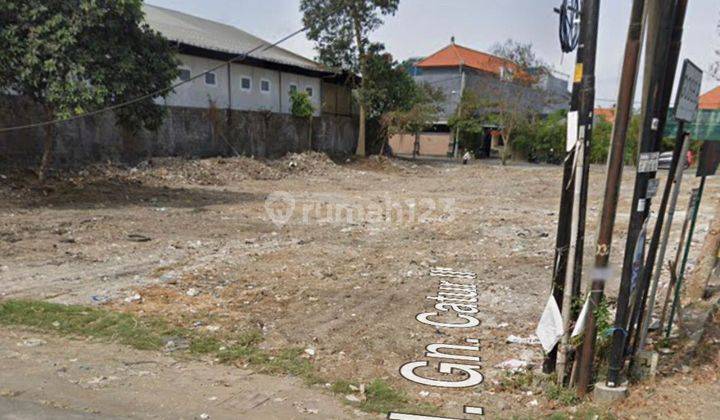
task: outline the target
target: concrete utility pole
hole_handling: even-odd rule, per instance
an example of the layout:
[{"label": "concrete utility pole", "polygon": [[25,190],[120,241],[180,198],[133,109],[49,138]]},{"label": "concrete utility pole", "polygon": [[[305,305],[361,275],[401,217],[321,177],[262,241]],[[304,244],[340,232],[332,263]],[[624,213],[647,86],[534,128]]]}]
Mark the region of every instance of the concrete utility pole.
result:
[{"label": "concrete utility pole", "polygon": [[[649,16],[660,15],[659,24],[648,25],[656,31],[647,33],[648,42],[654,45],[652,69],[644,75],[648,80],[645,91],[651,96],[646,101],[646,108],[643,113],[643,123],[639,148],[640,153],[632,203],[630,220],[624,257],[624,261],[613,334],[613,342],[610,355],[610,365],[607,384],[615,387],[619,381],[619,374],[623,367],[625,343],[626,345],[630,297],[632,293],[633,264],[635,260],[635,247],[648,214],[649,200],[647,196],[649,179],[654,177],[657,166],[657,137],[653,134],[660,129],[660,120],[666,118],[660,114],[662,110],[661,102],[663,97],[662,89],[669,49],[674,2],[652,2],[648,3],[661,8],[659,15],[649,9]],[[589,311],[583,344],[578,389],[579,395],[584,395],[592,379],[592,371],[596,333],[596,323],[594,311]],[[607,273],[598,273],[592,283],[591,300],[591,308],[596,308],[602,300]]]}]

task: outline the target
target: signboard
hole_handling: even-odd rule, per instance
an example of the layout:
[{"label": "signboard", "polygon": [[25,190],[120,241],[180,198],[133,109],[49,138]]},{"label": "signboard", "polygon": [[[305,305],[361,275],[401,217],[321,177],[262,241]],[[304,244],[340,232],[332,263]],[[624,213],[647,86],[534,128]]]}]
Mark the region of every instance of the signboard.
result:
[{"label": "signboard", "polygon": [[[720,110],[699,110],[695,119],[692,123],[686,124],[684,129],[691,134],[692,140],[713,141],[720,141]],[[672,108],[669,112],[664,135],[666,137],[676,137],[678,122],[673,117],[674,111]]]},{"label": "signboard", "polygon": [[579,115],[577,111],[572,111],[567,113],[567,132],[566,147],[566,151],[569,152],[574,149],[578,139],[578,135]]},{"label": "signboard", "polygon": [[650,199],[654,197],[657,193],[659,186],[659,179],[655,178],[648,180],[648,186],[647,191],[646,198]]},{"label": "signboard", "polygon": [[657,172],[659,164],[659,152],[651,152],[649,153],[643,153],[640,155],[637,172],[640,173],[646,173]]},{"label": "signboard", "polygon": [[704,142],[702,148],[698,162],[697,176],[711,176],[716,174],[720,160],[720,142]]},{"label": "signboard", "polygon": [[686,58],[684,62],[679,86],[676,98],[675,111],[675,118],[688,123],[694,121],[697,115],[699,98],[703,74],[702,70]]}]

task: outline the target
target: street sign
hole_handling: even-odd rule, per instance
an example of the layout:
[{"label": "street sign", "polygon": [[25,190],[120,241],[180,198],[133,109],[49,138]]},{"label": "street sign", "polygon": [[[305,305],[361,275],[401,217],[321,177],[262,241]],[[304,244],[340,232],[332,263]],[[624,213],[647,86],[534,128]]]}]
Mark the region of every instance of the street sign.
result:
[{"label": "street sign", "polygon": [[675,119],[690,123],[694,121],[697,115],[699,98],[703,74],[702,70],[686,58],[684,62],[678,91],[676,99],[675,112]]},{"label": "street sign", "polygon": [[720,142],[710,142],[706,141],[703,144],[698,163],[697,176],[711,176],[716,174],[720,160]]},{"label": "street sign", "polygon": [[646,173],[657,172],[659,164],[659,152],[651,152],[647,153],[642,153],[639,158],[637,173]]}]

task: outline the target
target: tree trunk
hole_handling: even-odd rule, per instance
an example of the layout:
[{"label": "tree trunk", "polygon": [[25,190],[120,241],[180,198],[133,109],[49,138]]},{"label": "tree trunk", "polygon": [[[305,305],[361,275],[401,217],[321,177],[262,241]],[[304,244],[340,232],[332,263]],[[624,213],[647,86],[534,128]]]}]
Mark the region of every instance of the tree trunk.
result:
[{"label": "tree trunk", "polygon": [[505,133],[507,134],[503,134],[503,143],[504,143],[501,155],[501,161],[503,166],[507,165],[507,160],[509,159],[511,148],[511,141],[510,132]]},{"label": "tree trunk", "polygon": [[417,155],[419,151],[420,145],[420,137],[419,133],[416,133],[414,138],[413,153],[413,160],[415,160]]},{"label": "tree trunk", "polygon": [[[38,172],[38,180],[41,182],[45,181],[48,172],[53,162],[54,138],[54,133],[55,129],[54,125],[51,124],[44,127],[44,144],[42,160]],[[48,120],[54,120],[54,113],[50,108],[46,108],[46,112]]]},{"label": "tree trunk", "polygon": [[366,113],[365,106],[360,99],[359,106],[359,122],[358,143],[356,153],[356,155],[361,156],[366,156]]},{"label": "tree trunk", "polygon": [[309,151],[313,151],[313,143],[312,139],[313,135],[313,116],[310,116],[308,120],[308,143]]},{"label": "tree trunk", "polygon": [[687,291],[686,297],[692,301],[702,299],[713,271],[718,261],[720,250],[720,199],[718,199],[716,204],[714,220],[712,222],[708,233],[705,238],[703,246],[696,264],[686,283]]},{"label": "tree trunk", "polygon": [[356,153],[359,156],[366,156],[366,112],[363,95],[365,87],[366,61],[365,47],[362,41],[362,23],[357,9],[353,8],[353,19],[355,35],[355,39],[358,51],[361,77],[361,82],[359,98],[359,122],[358,143]]}]

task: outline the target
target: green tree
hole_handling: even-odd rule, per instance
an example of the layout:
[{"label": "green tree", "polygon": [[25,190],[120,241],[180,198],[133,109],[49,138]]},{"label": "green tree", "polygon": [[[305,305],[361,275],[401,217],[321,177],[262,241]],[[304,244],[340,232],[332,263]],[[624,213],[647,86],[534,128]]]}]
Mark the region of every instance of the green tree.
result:
[{"label": "green tree", "polygon": [[361,82],[358,90],[359,118],[358,154],[365,156],[367,106],[366,89],[368,82],[368,54],[371,43],[368,35],[384,23],[381,17],[394,14],[398,8],[399,0],[301,0],[300,6],[309,39],[315,41],[320,61],[329,66],[348,70],[361,75]]},{"label": "green tree", "polygon": [[482,113],[483,103],[473,91],[465,90],[462,95],[456,113],[451,116],[448,120],[448,125],[452,131],[456,133],[459,137],[458,141],[460,146],[468,150],[475,149],[476,139],[481,136],[484,130],[484,123]]},{"label": "green tree", "polygon": [[407,110],[415,104],[422,93],[418,91],[418,87],[412,77],[405,71],[403,67],[394,60],[392,55],[385,51],[383,44],[372,44],[369,50],[366,74],[366,82],[364,98],[367,105],[367,119],[379,118],[388,112],[396,110]]},{"label": "green tree", "polygon": [[291,112],[293,116],[300,118],[307,119],[308,121],[308,141],[309,149],[312,150],[312,121],[315,110],[308,92],[295,91],[291,93],[290,99],[291,101]]},{"label": "green tree", "polygon": [[[14,92],[30,99],[43,108],[48,119],[63,119],[169,88],[178,75],[178,64],[169,41],[143,23],[142,0],[5,0],[0,3],[0,88]],[[153,98],[148,98],[116,110],[117,121],[126,130],[132,133],[144,127],[153,131],[161,125],[165,110],[154,103]],[[38,177],[42,180],[52,162],[54,126],[45,126],[44,151]]]}]

